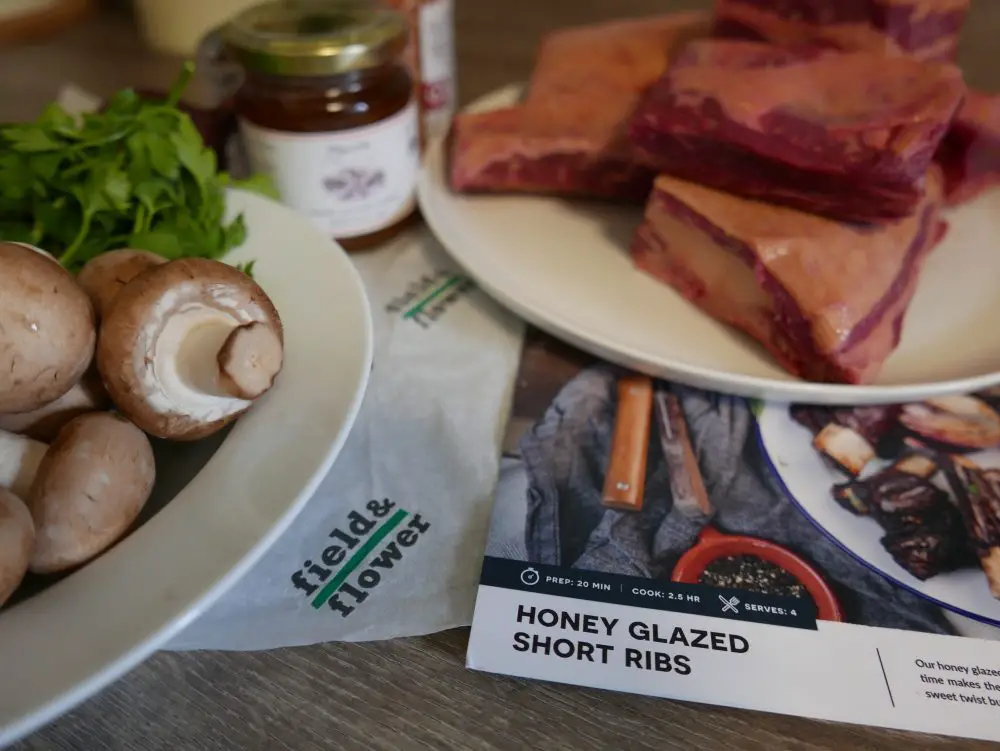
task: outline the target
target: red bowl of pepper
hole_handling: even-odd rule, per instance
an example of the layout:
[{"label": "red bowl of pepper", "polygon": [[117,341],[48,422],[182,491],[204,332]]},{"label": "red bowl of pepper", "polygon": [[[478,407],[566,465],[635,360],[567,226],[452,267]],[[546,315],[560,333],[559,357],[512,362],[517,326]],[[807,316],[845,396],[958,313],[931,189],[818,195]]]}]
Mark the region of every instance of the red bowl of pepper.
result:
[{"label": "red bowl of pepper", "polygon": [[[753,590],[766,594],[776,594],[783,589],[793,597],[796,583],[809,594],[816,606],[819,620],[843,621],[843,611],[832,590],[815,568],[791,551],[777,544],[755,537],[725,534],[711,527],[705,527],[700,534],[697,543],[682,556],[674,568],[671,578],[675,582],[693,584],[708,584]],[[764,572],[765,586],[771,585],[771,591],[747,586],[745,582],[726,582],[726,578],[740,578],[748,567]],[[753,563],[752,558],[764,562],[764,567]]]}]

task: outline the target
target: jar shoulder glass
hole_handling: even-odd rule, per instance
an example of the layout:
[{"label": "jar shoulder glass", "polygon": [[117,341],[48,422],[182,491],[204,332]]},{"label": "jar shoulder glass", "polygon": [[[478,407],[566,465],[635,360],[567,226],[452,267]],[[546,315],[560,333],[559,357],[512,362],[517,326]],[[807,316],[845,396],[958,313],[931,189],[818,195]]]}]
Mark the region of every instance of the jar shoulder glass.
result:
[{"label": "jar shoulder glass", "polygon": [[404,65],[397,63],[372,70],[324,77],[297,78],[248,72],[236,96],[236,108],[239,116],[260,127],[295,133],[329,132],[352,129],[379,122],[403,110],[410,102],[412,95],[412,81]]}]

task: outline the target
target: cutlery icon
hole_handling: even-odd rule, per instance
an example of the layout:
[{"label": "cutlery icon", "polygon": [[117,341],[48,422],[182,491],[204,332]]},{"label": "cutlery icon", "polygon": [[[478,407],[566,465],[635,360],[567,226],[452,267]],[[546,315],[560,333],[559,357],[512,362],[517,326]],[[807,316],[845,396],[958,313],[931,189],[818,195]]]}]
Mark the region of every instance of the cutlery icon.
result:
[{"label": "cutlery icon", "polygon": [[738,606],[740,601],[737,597],[727,598],[723,595],[720,594],[718,597],[723,606],[722,613],[731,612],[738,615]]}]

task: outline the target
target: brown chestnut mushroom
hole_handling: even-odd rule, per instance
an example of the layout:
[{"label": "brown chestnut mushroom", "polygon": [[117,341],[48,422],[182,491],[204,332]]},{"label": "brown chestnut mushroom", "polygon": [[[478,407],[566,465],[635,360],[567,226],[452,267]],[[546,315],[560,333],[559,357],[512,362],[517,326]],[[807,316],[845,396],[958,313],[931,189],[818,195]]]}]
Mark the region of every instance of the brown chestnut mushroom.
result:
[{"label": "brown chestnut mushroom", "polygon": [[98,319],[102,319],[106,316],[111,304],[123,287],[137,275],[148,268],[166,263],[167,259],[152,252],[125,248],[99,254],[86,263],[76,276],[77,282],[90,297]]},{"label": "brown chestnut mushroom", "polygon": [[7,470],[21,487],[30,479],[30,489],[24,497],[34,522],[36,537],[29,570],[41,574],[59,572],[80,565],[107,549],[127,531],[148,499],[155,481],[154,455],[149,440],[143,432],[119,415],[106,412],[94,412],[74,418],[60,432],[38,461],[40,443],[21,436],[0,434],[5,440],[0,449],[10,450],[9,455],[0,454],[0,463],[6,458],[8,467],[15,465],[19,456],[22,463],[13,471]]},{"label": "brown chestnut mushroom", "polygon": [[93,359],[96,339],[95,314],[90,300],[71,275],[45,252],[25,244],[0,242],[0,379],[0,414],[28,412],[53,402],[67,392],[80,380]]},{"label": "brown chestnut mushroom", "polygon": [[192,258],[173,261],[144,270],[123,288],[102,325],[97,350],[97,365],[112,401],[122,413],[150,435],[173,440],[196,440],[213,434],[243,414],[257,398],[270,389],[283,365],[283,332],[280,318],[271,300],[249,276],[232,266],[208,259]]},{"label": "brown chestnut mushroom", "polygon": [[6,602],[16,589],[27,572],[35,541],[35,530],[31,515],[23,501],[12,492],[4,488],[0,488],[0,607]]},{"label": "brown chestnut mushroom", "polygon": [[54,401],[33,411],[8,415],[0,415],[0,431],[19,434],[44,442],[51,442],[64,425],[79,415],[107,409],[110,404],[108,397],[96,369],[91,369],[82,379],[65,394]]}]

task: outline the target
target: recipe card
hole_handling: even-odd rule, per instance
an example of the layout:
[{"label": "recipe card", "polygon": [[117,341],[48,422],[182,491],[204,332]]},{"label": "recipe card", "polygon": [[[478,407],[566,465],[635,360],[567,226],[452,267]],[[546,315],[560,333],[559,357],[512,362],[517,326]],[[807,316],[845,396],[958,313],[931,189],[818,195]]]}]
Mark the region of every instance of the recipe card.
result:
[{"label": "recipe card", "polygon": [[768,403],[686,387],[625,371],[531,330],[526,340],[502,459],[467,660],[475,670],[816,718],[1000,741],[1000,579],[994,563],[1000,491],[1000,449],[981,449],[984,429],[1000,434],[1000,394],[997,390],[906,405],[839,407]]}]

